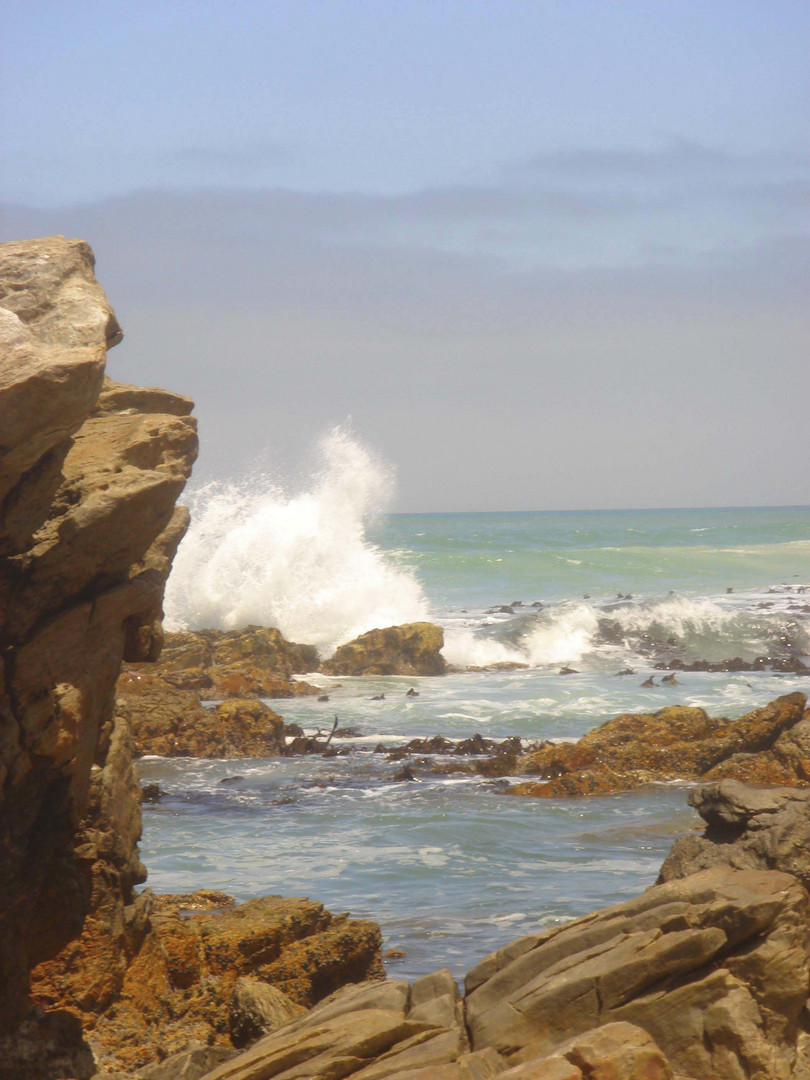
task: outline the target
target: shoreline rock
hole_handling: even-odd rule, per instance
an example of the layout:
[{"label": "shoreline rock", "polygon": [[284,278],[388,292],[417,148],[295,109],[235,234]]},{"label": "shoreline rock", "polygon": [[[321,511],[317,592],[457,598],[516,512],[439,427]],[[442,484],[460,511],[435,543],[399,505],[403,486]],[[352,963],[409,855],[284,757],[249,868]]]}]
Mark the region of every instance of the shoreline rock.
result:
[{"label": "shoreline rock", "polygon": [[[169,686],[195,693],[199,700],[221,700],[233,697],[257,697],[282,698],[319,693],[316,688],[302,681],[294,680],[292,676],[316,671],[319,663],[317,652],[313,646],[287,641],[277,629],[250,625],[239,630],[227,631],[212,629],[166,633],[160,660],[147,670],[150,676],[164,680]],[[137,674],[142,670],[136,665],[126,665],[123,674]]]},{"label": "shoreline rock", "polygon": [[94,865],[104,864],[114,906],[127,904],[131,887],[143,874],[134,845],[140,826],[125,755],[112,727],[114,687],[122,659],[149,660],[160,650],[163,586],[189,517],[175,505],[196,456],[197,440],[190,400],[163,391],[135,390],[104,379],[106,349],[121,340],[121,330],[93,271],[93,253],[83,241],[54,237],[0,245],[0,334],[5,361],[0,372],[0,427],[4,444],[0,468],[0,637],[4,654],[0,692],[0,1031],[9,1032],[27,1013],[28,968],[52,957],[79,933],[100,879]]}]

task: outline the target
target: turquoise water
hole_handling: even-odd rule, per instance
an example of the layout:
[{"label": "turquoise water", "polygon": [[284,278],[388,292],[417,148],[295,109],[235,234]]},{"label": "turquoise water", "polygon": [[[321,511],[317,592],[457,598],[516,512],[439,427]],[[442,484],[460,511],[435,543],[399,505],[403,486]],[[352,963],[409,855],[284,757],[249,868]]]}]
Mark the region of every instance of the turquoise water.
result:
[{"label": "turquoise water", "polygon": [[[697,824],[681,783],[623,795],[560,801],[517,799],[504,793],[512,781],[422,774],[414,784],[393,778],[400,765],[373,751],[378,742],[394,745],[416,735],[574,739],[617,713],[678,703],[704,706],[711,714],[735,717],[780,695],[810,685],[805,676],[770,672],[680,673],[676,687],[641,687],[657,665],[673,661],[805,657],[810,651],[810,508],[512,514],[399,515],[326,537],[315,529],[302,557],[316,578],[319,552],[327,551],[331,575],[344,576],[343,591],[313,586],[310,607],[299,598],[301,575],[285,546],[285,564],[256,570],[261,558],[281,559],[277,535],[263,546],[256,518],[242,519],[252,538],[253,593],[274,612],[293,611],[301,627],[316,626],[319,615],[340,627],[340,603],[352,606],[352,620],[379,626],[380,589],[396,593],[405,616],[431,617],[446,627],[446,654],[458,670],[442,678],[313,679],[330,695],[326,703],[307,698],[272,703],[309,731],[331,727],[333,716],[361,733],[346,757],[224,762],[143,760],[141,778],[159,782],[167,797],[144,810],[143,860],[150,869],[149,885],[162,892],[218,887],[242,899],[268,893],[312,896],[333,909],[380,921],[387,946],[406,953],[388,966],[392,974],[409,978],[446,965],[459,977],[482,956],[515,937],[634,895],[653,882],[673,837]],[[226,531],[218,541],[227,554],[236,538]],[[217,555],[208,534],[206,558]]]},{"label": "turquoise water", "polygon": [[753,588],[807,578],[810,561],[810,510],[806,507],[792,507],[462,514],[392,515],[370,537],[401,565],[413,568],[435,603],[457,605],[508,603],[517,598],[560,600],[584,594],[613,596],[617,592],[724,591],[726,587]]}]

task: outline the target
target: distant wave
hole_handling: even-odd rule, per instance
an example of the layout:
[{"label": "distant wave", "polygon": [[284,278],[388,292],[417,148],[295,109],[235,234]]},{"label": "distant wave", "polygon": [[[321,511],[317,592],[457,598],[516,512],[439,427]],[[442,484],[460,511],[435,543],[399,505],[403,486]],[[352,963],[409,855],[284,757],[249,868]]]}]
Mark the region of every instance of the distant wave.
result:
[{"label": "distant wave", "polygon": [[781,610],[766,612],[753,609],[754,596],[749,603],[723,598],[675,596],[662,599],[644,599],[598,605],[582,601],[565,601],[534,613],[518,612],[510,617],[497,617],[482,625],[450,625],[446,634],[445,656],[454,666],[489,666],[501,663],[523,663],[535,668],[578,664],[580,670],[598,671],[628,665],[680,659],[687,663],[699,660],[718,662],[736,657],[751,661],[762,655],[783,658],[810,654],[810,628],[807,618]]},{"label": "distant wave", "polygon": [[304,491],[291,495],[262,474],[253,474],[236,483],[210,483],[191,496],[192,525],[180,546],[166,592],[166,624],[168,629],[211,627],[230,629],[253,623],[278,628],[289,639],[313,644],[326,656],[338,645],[369,629],[429,618],[428,606],[421,587],[410,571],[390,565],[383,553],[366,539],[367,526],[387,510],[393,493],[392,472],[348,431],[337,427],[318,445],[319,466]]}]

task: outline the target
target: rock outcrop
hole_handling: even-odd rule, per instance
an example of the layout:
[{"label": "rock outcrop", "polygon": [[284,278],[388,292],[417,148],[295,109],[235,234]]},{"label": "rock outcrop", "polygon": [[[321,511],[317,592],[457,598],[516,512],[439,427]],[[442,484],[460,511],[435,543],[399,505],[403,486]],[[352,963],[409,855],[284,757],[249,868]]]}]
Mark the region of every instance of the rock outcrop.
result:
[{"label": "rock outcrop", "polygon": [[330,675],[393,675],[428,676],[445,674],[447,666],[441,652],[445,641],[442,628],[424,621],[379,629],[374,629],[339,647],[331,658],[323,662],[319,670]]},{"label": "rock outcrop", "polygon": [[231,898],[219,893],[204,893],[183,897],[153,897],[149,891],[138,897],[146,933],[124,954],[115,948],[101,923],[89,926],[79,949],[35,971],[32,989],[36,1000],[45,1007],[67,1009],[79,1017],[100,1074],[119,1071],[127,1073],[197,1044],[237,1048],[300,1015],[343,984],[385,978],[381,958],[381,933],[377,923],[332,916],[321,904],[303,898],[264,897],[235,907]]},{"label": "rock outcrop", "polygon": [[752,787],[730,779],[694,789],[687,798],[708,825],[702,835],[687,835],[676,840],[661,869],[659,881],[669,881],[715,866],[726,866],[738,869],[770,869],[792,874],[810,891],[810,789],[768,788]]},{"label": "rock outcrop", "polygon": [[391,981],[341,989],[299,1020],[295,1020],[208,1074],[208,1080],[269,1080],[274,1077],[297,1078],[353,1077],[357,1080],[382,1080],[391,1076],[406,1077],[425,1069],[424,1076],[442,1077],[441,1067],[455,1064],[460,1058],[470,1063],[469,1070],[456,1076],[481,1077],[497,1075],[494,1071],[474,1071],[476,1066],[485,1067],[488,1061],[504,1067],[497,1056],[488,1052],[471,1056],[457,987],[448,971],[440,971],[417,980],[412,984]]},{"label": "rock outcrop", "polygon": [[514,1065],[553,1053],[574,1036],[616,1020],[639,1026],[653,1038],[676,1072],[695,1078],[794,1080],[807,1076],[803,1024],[810,974],[809,896],[792,876],[775,872],[743,871],[718,868],[650,888],[640,898],[515,942],[486,959],[467,976],[466,1016],[473,1051],[492,1048]]},{"label": "rock outcrop", "polygon": [[800,786],[810,782],[810,722],[805,711],[806,695],[797,692],[781,697],[733,722],[709,717],[703,709],[683,706],[666,707],[652,714],[625,714],[610,720],[575,743],[549,744],[518,759],[517,770],[542,777],[544,782],[530,781],[513,786],[509,794],[556,798],[631,790],[651,782],[680,779],[708,781],[727,777]]},{"label": "rock outcrop", "polygon": [[[144,877],[135,845],[139,829],[137,793],[128,763],[128,732],[113,723],[114,689],[121,661],[152,661],[160,651],[163,589],[175,550],[187,525],[187,512],[174,507],[196,455],[197,441],[190,400],[169,393],[104,382],[106,350],[122,338],[114,314],[94,276],[92,251],[84,242],[55,238],[0,245],[0,349],[0,643],[4,657],[0,676],[0,1031],[7,1032],[26,1014],[29,968],[53,957],[78,934],[102,883],[118,919],[133,902],[132,887]],[[11,1060],[0,1048],[0,1062]]]},{"label": "rock outcrop", "polygon": [[145,669],[125,671],[119,678],[116,699],[116,717],[126,720],[132,732],[135,755],[154,754],[169,757],[226,758],[279,756],[285,752],[284,720],[259,699],[229,699],[212,708],[204,708],[194,691],[174,687],[161,677]]},{"label": "rock outcrop", "polygon": [[[195,693],[199,700],[255,697],[282,698],[317,693],[317,689],[303,681],[293,679],[294,675],[315,671],[319,663],[315,647],[287,641],[277,629],[249,626],[239,630],[227,631],[208,629],[166,634],[160,662],[148,669],[150,676],[162,678],[170,686]],[[129,667],[124,670],[138,673],[139,667]]]}]

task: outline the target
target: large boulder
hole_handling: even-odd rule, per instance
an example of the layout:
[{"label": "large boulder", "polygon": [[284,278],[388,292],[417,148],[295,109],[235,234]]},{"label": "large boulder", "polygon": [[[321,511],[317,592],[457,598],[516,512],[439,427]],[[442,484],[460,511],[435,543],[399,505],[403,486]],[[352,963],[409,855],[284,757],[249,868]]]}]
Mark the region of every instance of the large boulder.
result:
[{"label": "large boulder", "polygon": [[770,869],[792,874],[810,890],[810,789],[770,788],[753,787],[733,780],[722,780],[693,790],[687,799],[708,825],[702,835],[687,835],[676,840],[661,869],[659,881],[669,881],[715,866],[727,866],[739,869]]},{"label": "large boulder", "polygon": [[[141,824],[128,755],[128,734],[113,725],[114,688],[122,660],[152,660],[160,650],[163,589],[175,550],[187,526],[187,512],[174,507],[196,455],[197,438],[189,400],[163,391],[139,390],[104,381],[106,350],[122,338],[115,316],[94,275],[92,251],[83,241],[55,238],[0,245],[0,341],[4,358],[0,376],[0,635],[5,659],[0,677],[0,1032],[8,1032],[26,1013],[29,968],[52,957],[78,934],[104,880],[112,919],[120,922],[143,872],[135,845]],[[0,1047],[0,1076],[10,1056],[5,1044]]]},{"label": "large boulder", "polygon": [[483,961],[467,975],[466,1019],[473,1049],[493,1048],[514,1065],[557,1052],[569,1039],[610,1022],[625,1021],[646,1030],[677,1072],[701,1080],[748,1080],[752,1077],[787,1080],[808,1076],[803,1055],[803,1016],[810,978],[810,897],[794,877],[780,873],[716,868],[650,888],[639,898],[512,943]]},{"label": "large boulder", "polygon": [[[803,730],[810,725],[805,717],[806,695],[796,692],[779,698],[733,722],[710,717],[703,709],[683,706],[668,706],[652,714],[624,714],[608,721],[575,743],[548,744],[517,759],[517,771],[539,775],[544,780],[526,782],[510,788],[510,794],[554,798],[630,790],[651,782],[674,780],[707,780],[740,774],[746,780],[758,767],[766,772],[771,782],[805,785],[810,775],[810,736]],[[796,734],[797,729],[802,731],[808,746]]]},{"label": "large boulder", "polygon": [[445,674],[446,664],[441,652],[445,641],[442,628],[426,621],[379,629],[374,629],[339,647],[333,657],[323,662],[320,671],[332,675],[391,675],[428,676]]}]

